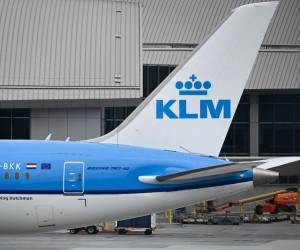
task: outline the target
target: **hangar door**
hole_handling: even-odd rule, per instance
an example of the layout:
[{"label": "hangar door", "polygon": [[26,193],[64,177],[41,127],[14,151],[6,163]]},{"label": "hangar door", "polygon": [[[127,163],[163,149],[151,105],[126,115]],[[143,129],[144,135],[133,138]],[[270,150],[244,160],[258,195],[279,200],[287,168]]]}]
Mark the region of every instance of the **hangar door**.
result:
[{"label": "hangar door", "polygon": [[84,191],[84,162],[65,162],[64,165],[63,186],[63,191],[65,195],[83,195]]}]

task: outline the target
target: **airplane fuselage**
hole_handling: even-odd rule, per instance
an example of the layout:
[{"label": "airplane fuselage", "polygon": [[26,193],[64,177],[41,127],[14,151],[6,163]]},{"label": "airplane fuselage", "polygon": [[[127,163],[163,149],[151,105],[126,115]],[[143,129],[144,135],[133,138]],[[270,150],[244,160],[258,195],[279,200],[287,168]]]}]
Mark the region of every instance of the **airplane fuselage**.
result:
[{"label": "airplane fuselage", "polygon": [[[204,42],[199,45],[185,62],[177,67],[131,114],[120,126],[104,136],[92,139],[88,142],[28,141],[0,141],[0,233],[35,232],[85,226],[99,222],[130,218],[168,209],[181,207],[207,200],[218,199],[251,189],[254,185],[271,182],[278,178],[278,173],[267,169],[300,160],[296,158],[266,160],[265,164],[258,162],[231,163],[218,158],[185,153],[188,151],[217,156],[220,151],[269,24],[278,3],[274,2],[250,4],[236,8],[226,20]],[[164,151],[158,149],[170,149],[178,152]],[[133,146],[121,146],[117,144],[131,145]]]},{"label": "airplane fuselage", "polygon": [[148,184],[140,181],[139,176],[157,176],[204,167],[220,165],[227,161],[216,158],[182,153],[108,144],[103,144],[75,142],[41,141],[0,141],[0,233],[19,232],[32,232],[82,226],[98,222],[129,218],[171,208],[184,206],[211,199],[244,191],[252,187],[252,170],[248,171],[244,174],[235,173],[220,177],[180,184]]}]

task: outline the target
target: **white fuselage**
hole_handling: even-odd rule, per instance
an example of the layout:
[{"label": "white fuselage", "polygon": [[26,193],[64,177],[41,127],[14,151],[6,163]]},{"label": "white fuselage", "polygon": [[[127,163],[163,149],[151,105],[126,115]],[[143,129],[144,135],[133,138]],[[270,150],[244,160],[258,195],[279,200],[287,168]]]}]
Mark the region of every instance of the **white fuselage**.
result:
[{"label": "white fuselage", "polygon": [[161,211],[172,208],[176,208],[194,204],[203,201],[222,198],[240,193],[248,190],[253,187],[252,181],[229,185],[181,191],[129,194],[90,195],[78,196],[54,195],[16,195],[0,194],[0,233],[28,233],[71,228],[96,224],[102,222],[130,218]]}]

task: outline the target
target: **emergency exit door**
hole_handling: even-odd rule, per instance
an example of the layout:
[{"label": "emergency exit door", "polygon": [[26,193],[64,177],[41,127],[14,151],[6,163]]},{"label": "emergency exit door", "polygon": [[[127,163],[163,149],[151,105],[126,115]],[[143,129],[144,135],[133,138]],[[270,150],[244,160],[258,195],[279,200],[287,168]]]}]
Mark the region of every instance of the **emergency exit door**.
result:
[{"label": "emergency exit door", "polygon": [[83,195],[84,191],[84,162],[65,162],[64,164],[63,187],[63,191],[65,195]]}]

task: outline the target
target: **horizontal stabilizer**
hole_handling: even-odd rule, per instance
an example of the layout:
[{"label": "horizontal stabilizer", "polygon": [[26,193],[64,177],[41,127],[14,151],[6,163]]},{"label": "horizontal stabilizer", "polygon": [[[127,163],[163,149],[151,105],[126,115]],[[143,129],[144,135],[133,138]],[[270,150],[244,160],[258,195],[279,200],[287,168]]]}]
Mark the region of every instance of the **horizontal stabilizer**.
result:
[{"label": "horizontal stabilizer", "polygon": [[256,161],[253,163],[261,163],[258,167],[262,169],[273,170],[277,171],[279,169],[294,168],[300,168],[300,157],[298,156],[290,156],[288,157],[278,157],[261,160]]},{"label": "horizontal stabilizer", "polygon": [[239,172],[246,171],[257,166],[261,164],[261,162],[256,162],[234,163],[230,162],[230,163],[202,168],[199,168],[191,170],[174,173],[166,175],[156,176],[140,176],[139,179],[142,182],[150,184],[169,184],[182,183],[194,181],[199,180],[203,180],[208,178],[220,176]]}]

